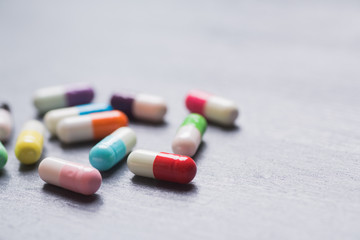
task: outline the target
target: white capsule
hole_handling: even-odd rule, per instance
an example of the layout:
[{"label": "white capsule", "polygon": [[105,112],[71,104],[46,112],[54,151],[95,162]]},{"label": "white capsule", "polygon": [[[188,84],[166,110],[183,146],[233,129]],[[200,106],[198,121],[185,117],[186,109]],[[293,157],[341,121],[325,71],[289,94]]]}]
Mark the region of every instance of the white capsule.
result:
[{"label": "white capsule", "polygon": [[9,138],[11,134],[13,126],[12,122],[12,118],[10,113],[7,107],[0,107],[0,141],[7,141]]}]

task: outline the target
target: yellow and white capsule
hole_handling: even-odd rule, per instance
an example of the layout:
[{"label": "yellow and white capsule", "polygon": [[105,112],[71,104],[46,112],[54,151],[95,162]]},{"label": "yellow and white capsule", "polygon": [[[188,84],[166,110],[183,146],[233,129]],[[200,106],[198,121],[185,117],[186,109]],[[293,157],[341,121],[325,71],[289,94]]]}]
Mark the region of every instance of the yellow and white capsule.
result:
[{"label": "yellow and white capsule", "polygon": [[44,125],[39,121],[35,120],[31,120],[26,122],[20,134],[17,139],[15,147],[15,154],[17,158],[21,163],[26,164],[33,164],[37,162],[41,156],[43,148],[45,129]]}]

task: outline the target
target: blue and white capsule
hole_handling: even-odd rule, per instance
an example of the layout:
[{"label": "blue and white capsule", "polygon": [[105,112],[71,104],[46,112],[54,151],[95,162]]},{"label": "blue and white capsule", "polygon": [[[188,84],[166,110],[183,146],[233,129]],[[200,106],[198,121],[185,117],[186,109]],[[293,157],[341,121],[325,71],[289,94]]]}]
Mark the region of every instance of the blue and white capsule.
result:
[{"label": "blue and white capsule", "polygon": [[105,171],[110,169],[120,161],[132,150],[136,143],[136,134],[131,128],[127,127],[121,127],[108,136],[102,140],[92,148],[89,154],[89,159],[92,166],[100,171]]},{"label": "blue and white capsule", "polygon": [[61,120],[69,117],[88,114],[93,113],[113,110],[113,109],[110,104],[97,103],[93,103],[89,104],[79,105],[77,106],[59,109],[48,111],[44,117],[44,121],[47,128],[53,135],[56,135],[56,129],[58,124]]}]

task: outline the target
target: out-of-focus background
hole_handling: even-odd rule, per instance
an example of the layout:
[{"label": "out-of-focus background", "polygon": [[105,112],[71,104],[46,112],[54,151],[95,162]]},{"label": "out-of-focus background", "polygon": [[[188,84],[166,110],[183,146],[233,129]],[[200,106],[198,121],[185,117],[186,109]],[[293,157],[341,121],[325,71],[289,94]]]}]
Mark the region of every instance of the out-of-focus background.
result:
[{"label": "out-of-focus background", "polygon": [[[0,100],[8,102],[12,109],[15,128],[11,140],[5,145],[9,152],[8,164],[0,172],[0,239],[151,239],[360,239],[360,233],[360,32],[360,1],[78,1],[32,1],[0,0]],[[108,102],[113,92],[144,92],[163,96],[167,101],[169,109],[165,124],[157,126],[136,122],[129,125],[137,132],[138,140],[137,149],[143,148],[158,151],[171,151],[171,142],[179,125],[188,112],[184,105],[184,98],[188,90],[197,88],[230,98],[239,104],[241,115],[234,129],[224,129],[211,124],[204,136],[204,141],[195,159],[198,166],[197,176],[191,184],[184,186],[136,177],[128,170],[124,160],[111,171],[103,174],[103,184],[95,196],[86,197],[46,184],[38,177],[37,166],[22,166],[16,159],[13,151],[16,138],[24,121],[37,117],[31,98],[37,88],[74,82],[90,82],[96,89],[96,102]],[[44,154],[86,164],[93,142],[66,146],[47,136]]]}]

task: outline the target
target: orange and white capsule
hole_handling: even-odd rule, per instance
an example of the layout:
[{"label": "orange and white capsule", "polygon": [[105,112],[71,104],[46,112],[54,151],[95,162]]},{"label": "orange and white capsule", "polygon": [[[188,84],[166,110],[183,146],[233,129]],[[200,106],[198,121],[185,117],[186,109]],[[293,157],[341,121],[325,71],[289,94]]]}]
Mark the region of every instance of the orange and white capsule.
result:
[{"label": "orange and white capsule", "polygon": [[38,170],[41,179],[47,183],[61,187],[72,191],[86,195],[90,195],[95,193],[99,189],[101,185],[102,179],[100,172],[94,168],[84,165],[72,162],[67,161],[62,159],[52,157],[48,157],[41,161]]},{"label": "orange and white capsule", "polygon": [[128,125],[128,118],[123,112],[116,110],[111,111],[96,113],[85,115],[76,116],[67,118],[60,121],[56,129],[57,135],[62,142],[66,143],[70,143],[101,139],[112,133],[112,132],[121,127]]}]

